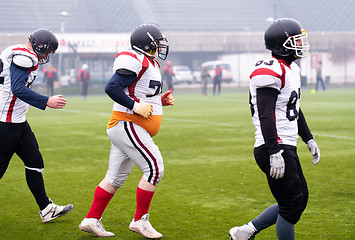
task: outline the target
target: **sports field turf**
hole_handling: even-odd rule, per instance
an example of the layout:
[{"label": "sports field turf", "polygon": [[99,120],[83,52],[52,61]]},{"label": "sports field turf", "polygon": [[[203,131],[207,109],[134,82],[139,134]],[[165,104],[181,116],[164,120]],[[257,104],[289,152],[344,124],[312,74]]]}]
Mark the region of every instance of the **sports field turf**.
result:
[{"label": "sports field turf", "polygon": [[[253,157],[254,131],[249,110],[247,89],[222,89],[222,95],[218,97],[209,96],[205,97],[201,96],[198,90],[177,90],[175,94],[175,106],[164,108],[164,115],[160,131],[154,139],[163,154],[165,166],[165,174],[157,189],[150,208],[150,220],[153,226],[164,235],[163,239],[178,240],[228,240],[228,230],[236,225],[242,225],[255,217],[267,207],[275,202],[268,189],[264,175],[258,168]],[[110,142],[106,134],[106,126],[112,107],[112,101],[105,95],[89,96],[88,101],[83,102],[79,96],[67,96],[68,104],[64,110],[48,109],[44,112],[33,108],[28,113],[28,119],[37,137],[45,162],[44,177],[48,196],[56,203],[61,205],[71,203],[75,206],[70,214],[44,225],[40,219],[37,206],[25,182],[23,163],[17,157],[13,158],[7,171],[0,183],[0,239],[82,239],[95,239],[95,237],[78,229],[78,225],[85,216],[91,204],[95,188],[107,171]],[[312,94],[310,89],[303,89],[301,104],[305,116],[320,148],[322,157],[318,166],[312,166],[312,158],[305,144],[299,141],[298,150],[304,173],[308,182],[310,194],[308,205],[300,221],[295,227],[296,239],[304,240],[355,239],[354,221],[355,201],[355,88],[338,88]],[[128,226],[133,217],[135,206],[135,194],[136,186],[141,176],[140,170],[136,166],[124,186],[119,190],[104,213],[103,220],[106,230],[116,233],[115,239],[133,240],[145,238],[128,230]],[[276,239],[275,225],[257,235],[256,239],[269,240]]]}]

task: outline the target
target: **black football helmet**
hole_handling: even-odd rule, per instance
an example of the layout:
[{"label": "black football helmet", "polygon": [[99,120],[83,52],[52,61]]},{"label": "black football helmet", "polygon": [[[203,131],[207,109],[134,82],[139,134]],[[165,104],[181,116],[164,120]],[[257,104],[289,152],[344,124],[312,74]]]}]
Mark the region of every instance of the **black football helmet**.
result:
[{"label": "black football helmet", "polygon": [[34,31],[28,38],[31,43],[33,51],[36,53],[39,60],[39,64],[44,64],[50,61],[49,53],[54,54],[58,47],[58,41],[56,37],[52,32],[47,29],[42,28]]},{"label": "black football helmet", "polygon": [[293,19],[289,18],[283,18],[276,20],[268,26],[265,32],[264,36],[265,44],[266,48],[277,54],[281,56],[288,56],[292,55],[296,58],[307,57],[310,47],[307,41],[307,34],[305,30],[301,26],[299,22]]},{"label": "black football helmet", "polygon": [[150,57],[158,57],[163,60],[166,60],[169,50],[168,42],[166,38],[162,33],[159,27],[155,25],[151,24],[144,24],[140,25],[132,32],[130,40],[132,49],[133,49]]}]

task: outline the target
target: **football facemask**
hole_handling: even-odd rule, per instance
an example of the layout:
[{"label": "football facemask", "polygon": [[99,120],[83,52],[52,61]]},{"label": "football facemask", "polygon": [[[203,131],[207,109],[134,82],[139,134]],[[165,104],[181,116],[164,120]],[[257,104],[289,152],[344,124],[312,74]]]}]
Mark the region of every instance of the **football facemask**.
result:
[{"label": "football facemask", "polygon": [[295,52],[296,57],[301,58],[306,57],[308,54],[310,47],[307,41],[307,34],[305,30],[303,28],[301,31],[302,33],[297,35],[291,36],[284,42],[283,47],[285,47],[287,49],[294,50]]},{"label": "football facemask", "polygon": [[[49,53],[39,53],[41,54],[37,54],[37,55],[39,62],[40,65],[48,63],[50,60]],[[52,54],[54,54],[53,52]]]},{"label": "football facemask", "polygon": [[146,51],[147,54],[153,57],[157,57],[163,60],[165,60],[167,57],[169,51],[169,47],[167,39],[163,36],[163,37],[158,39],[154,39],[152,35],[148,32],[147,33],[147,34],[152,41],[152,44],[155,46],[149,50],[151,51]]},{"label": "football facemask", "polygon": [[169,46],[166,38],[164,38],[157,41],[157,52],[156,52],[158,57],[163,60],[165,60],[167,57],[169,50]]}]

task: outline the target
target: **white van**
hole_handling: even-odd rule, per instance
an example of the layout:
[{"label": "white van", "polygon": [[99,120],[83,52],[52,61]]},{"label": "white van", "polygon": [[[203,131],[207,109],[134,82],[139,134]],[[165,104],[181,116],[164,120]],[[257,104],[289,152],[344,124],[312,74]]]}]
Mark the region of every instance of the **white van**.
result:
[{"label": "white van", "polygon": [[186,83],[190,84],[194,82],[193,74],[191,70],[188,66],[173,66],[173,71],[174,75],[173,78],[173,83],[176,84],[182,83]]},{"label": "white van", "polygon": [[231,66],[228,62],[224,61],[219,61],[210,61],[202,63],[201,66],[203,69],[206,65],[208,67],[210,76],[211,76],[211,79],[213,79],[215,75],[215,68],[218,64],[221,67],[222,71],[222,82],[226,82],[229,83],[233,81],[233,73],[231,67]]}]

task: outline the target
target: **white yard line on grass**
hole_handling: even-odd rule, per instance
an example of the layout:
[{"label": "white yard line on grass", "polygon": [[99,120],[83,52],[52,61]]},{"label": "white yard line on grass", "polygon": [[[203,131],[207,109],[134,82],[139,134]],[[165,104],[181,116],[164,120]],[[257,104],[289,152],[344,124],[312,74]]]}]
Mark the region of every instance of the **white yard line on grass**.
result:
[{"label": "white yard line on grass", "polygon": [[219,122],[211,122],[195,120],[184,119],[180,119],[168,118],[165,117],[162,119],[170,121],[183,122],[195,123],[202,124],[216,125],[220,126],[233,127],[237,127],[237,125],[227,124]]},{"label": "white yard line on grass", "polygon": [[316,136],[327,137],[331,138],[344,139],[351,140],[355,140],[355,138],[343,136],[328,135],[326,134],[312,134]]},{"label": "white yard line on grass", "polygon": [[62,109],[62,111],[74,113],[83,114],[92,114],[103,115],[110,116],[111,114],[111,112],[98,112],[86,111],[71,109]]},{"label": "white yard line on grass", "polygon": [[[218,122],[203,121],[186,119],[182,119],[170,118],[164,117],[163,119],[168,121],[183,122],[191,123],[204,124],[215,125],[219,126],[232,127],[238,127],[237,125],[229,124]],[[351,137],[341,136],[330,135],[324,134],[312,134],[316,136],[317,136],[333,138],[339,139],[354,140],[355,140],[355,138]],[[71,110],[63,109],[63,111],[64,111],[81,114],[79,113],[92,113],[97,114],[110,116],[111,113],[101,112],[95,112],[76,110]]]}]

